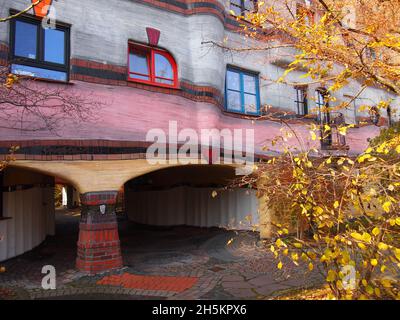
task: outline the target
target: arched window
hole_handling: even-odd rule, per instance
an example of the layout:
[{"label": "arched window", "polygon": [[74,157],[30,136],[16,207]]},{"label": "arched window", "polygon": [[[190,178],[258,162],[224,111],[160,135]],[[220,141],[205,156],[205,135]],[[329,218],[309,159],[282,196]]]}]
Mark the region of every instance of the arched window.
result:
[{"label": "arched window", "polygon": [[178,88],[177,71],[177,67],[174,59],[167,51],[140,44],[133,43],[129,43],[128,72],[128,80],[138,82],[160,86]]}]

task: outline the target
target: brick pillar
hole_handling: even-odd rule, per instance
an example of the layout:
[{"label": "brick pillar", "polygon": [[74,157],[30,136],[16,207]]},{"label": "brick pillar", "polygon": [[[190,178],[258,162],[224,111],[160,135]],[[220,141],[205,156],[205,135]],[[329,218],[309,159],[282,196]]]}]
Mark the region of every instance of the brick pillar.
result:
[{"label": "brick pillar", "polygon": [[122,261],[117,221],[115,211],[115,207],[117,191],[107,191],[105,192],[93,192],[81,194],[81,216],[76,265],[79,270],[93,274],[122,267]]}]

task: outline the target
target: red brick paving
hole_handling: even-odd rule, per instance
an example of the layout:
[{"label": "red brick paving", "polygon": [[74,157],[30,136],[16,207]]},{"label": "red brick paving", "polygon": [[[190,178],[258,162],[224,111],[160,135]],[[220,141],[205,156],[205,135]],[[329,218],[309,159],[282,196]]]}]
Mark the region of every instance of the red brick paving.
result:
[{"label": "red brick paving", "polygon": [[98,281],[97,280],[97,284],[104,285],[108,285],[121,286],[125,288],[135,289],[152,290],[156,290],[176,292],[182,292],[190,288],[196,284],[199,278],[195,277],[185,277],[163,276],[152,276],[138,275],[127,273],[120,275],[113,275],[107,276]]}]

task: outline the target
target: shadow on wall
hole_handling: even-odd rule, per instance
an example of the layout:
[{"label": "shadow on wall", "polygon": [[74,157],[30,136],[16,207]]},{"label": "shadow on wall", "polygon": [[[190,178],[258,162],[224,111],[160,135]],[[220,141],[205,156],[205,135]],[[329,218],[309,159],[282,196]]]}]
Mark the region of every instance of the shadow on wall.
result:
[{"label": "shadow on wall", "polygon": [[218,191],[216,197],[213,196],[215,188],[199,188],[184,186],[164,190],[142,191],[126,190],[126,207],[128,218],[133,221],[138,223],[161,226],[183,225],[203,227],[220,227],[241,230],[253,230],[258,223],[258,200],[254,190],[240,189]]}]

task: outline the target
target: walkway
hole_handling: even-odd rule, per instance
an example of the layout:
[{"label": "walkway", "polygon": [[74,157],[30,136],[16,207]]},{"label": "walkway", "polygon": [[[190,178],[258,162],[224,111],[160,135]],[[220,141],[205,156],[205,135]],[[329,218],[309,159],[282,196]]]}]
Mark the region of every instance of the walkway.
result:
[{"label": "walkway", "polygon": [[[50,237],[41,245],[30,252],[2,263],[6,268],[6,272],[0,275],[0,299],[189,299],[268,299],[290,289],[301,287],[309,287],[318,283],[320,278],[316,272],[306,273],[303,268],[287,265],[281,270],[276,269],[276,261],[268,248],[259,241],[256,233],[228,231],[216,228],[178,227],[156,227],[137,225],[123,219],[119,221],[122,253],[124,260],[124,268],[111,272],[94,276],[85,275],[74,269],[79,218],[79,211],[57,210],[56,237]],[[54,265],[57,273],[57,290],[42,290],[41,283],[43,276],[41,270],[44,265]]]}]

